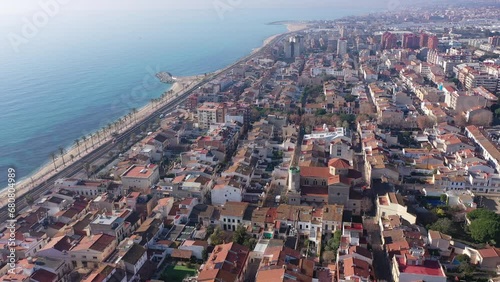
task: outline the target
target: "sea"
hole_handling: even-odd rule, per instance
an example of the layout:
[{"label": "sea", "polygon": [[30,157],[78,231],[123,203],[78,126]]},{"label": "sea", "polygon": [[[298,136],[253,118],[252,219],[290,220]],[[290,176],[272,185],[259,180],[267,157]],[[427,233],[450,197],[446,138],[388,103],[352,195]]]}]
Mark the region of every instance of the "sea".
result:
[{"label": "sea", "polygon": [[214,10],[197,10],[121,12],[103,11],[65,11],[63,6],[60,11],[47,19],[39,18],[38,27],[23,35],[27,19],[32,21],[33,14],[10,16],[1,16],[0,21],[0,187],[7,187],[7,169],[16,168],[18,182],[51,161],[50,154],[58,151],[58,147],[71,147],[76,139],[89,134],[128,113],[133,108],[140,108],[172,86],[160,83],[153,76],[160,71],[168,71],[174,76],[189,76],[207,73],[223,68],[261,46],[264,40],[270,36],[287,31],[285,26],[267,24],[274,21],[335,19],[340,17],[371,12],[361,9],[241,9],[235,8],[222,14]]}]

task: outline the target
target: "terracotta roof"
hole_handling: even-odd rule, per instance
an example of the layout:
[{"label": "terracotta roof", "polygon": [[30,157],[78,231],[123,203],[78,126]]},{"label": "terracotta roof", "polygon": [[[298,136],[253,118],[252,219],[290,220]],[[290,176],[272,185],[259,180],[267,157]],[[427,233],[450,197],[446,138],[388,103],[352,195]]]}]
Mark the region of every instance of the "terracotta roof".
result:
[{"label": "terracotta roof", "polygon": [[351,167],[348,161],[344,159],[338,158],[333,158],[329,160],[328,165],[330,167],[334,167],[339,169],[343,169],[341,168],[347,169],[351,168]]},{"label": "terracotta roof", "polygon": [[236,281],[245,267],[249,252],[248,248],[235,243],[216,245],[204,267],[200,272],[198,276],[198,281],[213,281],[217,280],[224,281]]},{"label": "terracotta roof", "polygon": [[310,177],[327,178],[331,176],[330,171],[329,173],[329,168],[325,167],[307,167],[301,166],[300,169],[300,176],[303,177]]},{"label": "terracotta roof", "polygon": [[477,251],[480,253],[481,257],[485,258],[489,258],[500,257],[500,249],[498,248],[488,248],[484,249],[481,249]]},{"label": "terracotta roof", "polygon": [[31,279],[40,282],[53,282],[57,281],[57,275],[44,269],[38,269],[31,275]]},{"label": "terracotta roof", "polygon": [[175,249],[172,252],[171,256],[172,258],[185,259],[190,259],[192,255],[192,251],[189,250]]},{"label": "terracotta roof", "polygon": [[370,270],[371,266],[365,261],[351,257],[344,260],[344,273],[345,277],[357,276],[359,277],[366,278],[370,277],[371,272]]}]

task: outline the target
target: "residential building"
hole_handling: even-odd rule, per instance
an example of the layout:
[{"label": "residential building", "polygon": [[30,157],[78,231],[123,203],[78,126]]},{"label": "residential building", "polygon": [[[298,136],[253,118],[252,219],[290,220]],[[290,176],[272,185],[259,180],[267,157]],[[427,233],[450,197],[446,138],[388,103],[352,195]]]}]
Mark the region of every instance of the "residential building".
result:
[{"label": "residential building", "polygon": [[234,242],[233,243],[223,244],[215,246],[213,251],[196,278],[196,281],[202,282],[207,281],[226,281],[243,282],[245,279],[248,263],[249,249]]},{"label": "residential building", "polygon": [[131,190],[138,190],[142,192],[148,193],[153,186],[158,182],[159,178],[159,169],[157,165],[153,164],[151,164],[144,166],[139,166],[133,165],[124,172],[121,176],[122,184],[124,189],[127,193]]}]

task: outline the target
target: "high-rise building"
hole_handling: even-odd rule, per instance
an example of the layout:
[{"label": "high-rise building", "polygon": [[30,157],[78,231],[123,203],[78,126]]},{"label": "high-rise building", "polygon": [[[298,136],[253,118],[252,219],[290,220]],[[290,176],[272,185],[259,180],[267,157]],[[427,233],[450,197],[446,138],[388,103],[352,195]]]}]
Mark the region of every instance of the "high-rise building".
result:
[{"label": "high-rise building", "polygon": [[338,40],[337,47],[337,53],[340,57],[341,56],[347,53],[347,40],[345,38],[341,38]]},{"label": "high-rise building", "polygon": [[382,49],[392,49],[397,47],[397,37],[396,35],[389,32],[385,32],[382,36]]},{"label": "high-rise building", "polygon": [[342,38],[346,37],[346,27],[344,26],[340,26],[339,31],[341,39]]},{"label": "high-rise building", "polygon": [[403,48],[413,49],[417,49],[419,48],[420,40],[419,36],[418,36],[414,34],[404,34],[403,39]]},{"label": "high-rise building", "polygon": [[424,47],[428,46],[429,35],[425,33],[422,32],[420,35],[420,39],[419,44],[420,47]]},{"label": "high-rise building", "polygon": [[305,49],[305,46],[304,41],[305,43],[304,37],[300,35],[296,35],[289,38],[289,40],[285,42],[284,46],[285,56],[287,58],[294,58],[299,56],[303,53]]},{"label": "high-rise building", "polygon": [[[438,47],[439,42],[438,37],[434,35],[435,36],[429,36],[427,46],[430,49],[437,49]],[[420,46],[423,47],[425,46]]]},{"label": "high-rise building", "polygon": [[493,36],[488,38],[488,43],[496,47],[499,46],[500,46],[500,36]]}]

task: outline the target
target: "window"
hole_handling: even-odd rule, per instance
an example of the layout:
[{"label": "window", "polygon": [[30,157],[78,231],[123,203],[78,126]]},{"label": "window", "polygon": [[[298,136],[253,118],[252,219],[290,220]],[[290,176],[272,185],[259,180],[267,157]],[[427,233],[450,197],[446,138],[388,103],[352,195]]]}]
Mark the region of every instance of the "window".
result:
[{"label": "window", "polygon": [[97,259],[97,257],[95,256],[93,256],[93,259]]},{"label": "window", "polygon": [[223,221],[226,222],[226,218],[224,218]]}]

